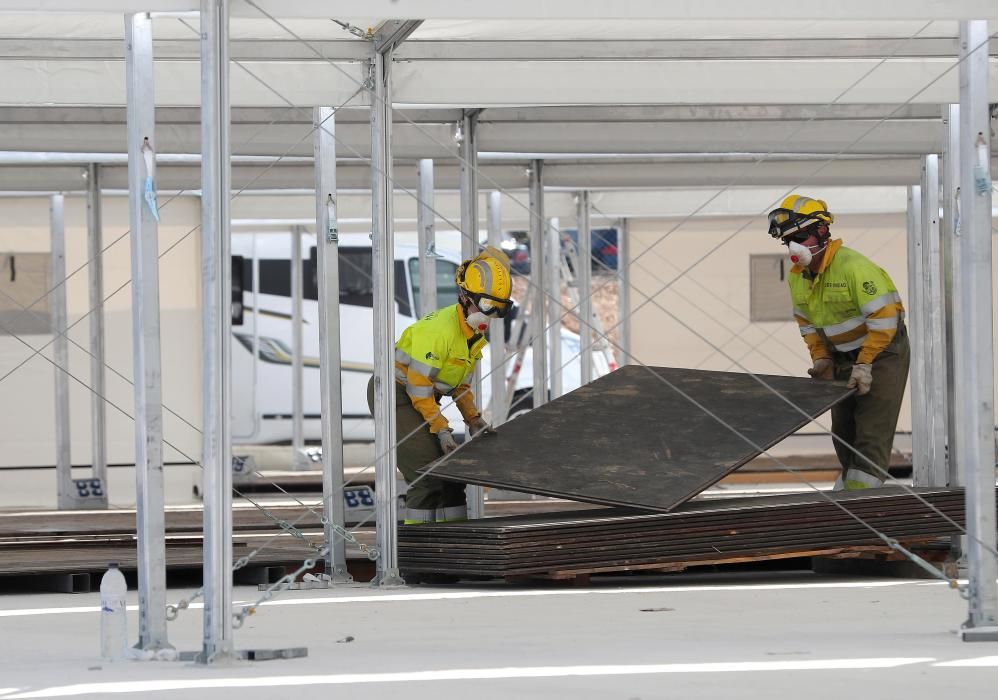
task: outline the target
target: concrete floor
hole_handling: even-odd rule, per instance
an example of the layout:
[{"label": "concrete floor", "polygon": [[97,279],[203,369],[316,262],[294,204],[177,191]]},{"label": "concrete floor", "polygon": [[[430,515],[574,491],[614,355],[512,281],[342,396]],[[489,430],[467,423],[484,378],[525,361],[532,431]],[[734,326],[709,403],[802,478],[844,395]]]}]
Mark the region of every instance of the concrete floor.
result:
[{"label": "concrete floor", "polygon": [[[966,613],[966,602],[938,582],[821,577],[808,573],[741,573],[631,577],[602,580],[587,588],[517,587],[502,584],[375,591],[365,586],[281,594],[236,632],[238,649],[308,646],[308,659],[240,663],[208,668],[177,662],[126,662],[106,665],[99,661],[97,595],[23,594],[0,595],[0,699],[62,697],[223,698],[298,698],[304,695],[355,698],[536,698],[650,700],[654,698],[872,698],[993,697],[998,680],[998,643],[962,643],[955,632]],[[169,625],[170,641],[183,651],[200,648],[201,611],[193,608]],[[248,602],[259,595],[253,588],[237,588],[235,599]],[[190,591],[170,591],[171,602]]]}]

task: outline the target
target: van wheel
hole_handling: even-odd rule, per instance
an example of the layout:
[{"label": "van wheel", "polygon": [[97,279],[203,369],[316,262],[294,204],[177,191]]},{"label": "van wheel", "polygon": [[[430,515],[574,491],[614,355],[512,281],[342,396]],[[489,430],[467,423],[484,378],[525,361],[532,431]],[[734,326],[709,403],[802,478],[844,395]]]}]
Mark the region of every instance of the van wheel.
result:
[{"label": "van wheel", "polygon": [[520,390],[515,393],[507,421],[511,420],[533,409],[533,398],[531,390]]}]

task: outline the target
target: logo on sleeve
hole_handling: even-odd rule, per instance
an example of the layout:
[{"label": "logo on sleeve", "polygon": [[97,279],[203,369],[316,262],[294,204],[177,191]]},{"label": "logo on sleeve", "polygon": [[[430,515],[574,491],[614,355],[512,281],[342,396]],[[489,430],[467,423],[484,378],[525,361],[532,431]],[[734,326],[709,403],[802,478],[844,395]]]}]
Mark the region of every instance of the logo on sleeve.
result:
[{"label": "logo on sleeve", "polygon": [[432,352],[427,352],[425,356],[425,359],[430,359],[439,361],[441,359],[438,357],[431,351]]},{"label": "logo on sleeve", "polygon": [[874,282],[870,281],[865,281],[862,286],[865,293],[872,296],[877,294],[877,288]]}]

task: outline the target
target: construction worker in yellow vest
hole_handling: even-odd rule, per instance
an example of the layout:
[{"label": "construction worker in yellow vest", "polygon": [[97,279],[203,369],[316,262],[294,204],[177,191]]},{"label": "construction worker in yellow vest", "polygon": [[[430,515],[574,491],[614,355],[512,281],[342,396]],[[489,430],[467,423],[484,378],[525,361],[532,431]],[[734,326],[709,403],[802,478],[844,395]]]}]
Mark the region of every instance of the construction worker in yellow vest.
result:
[{"label": "construction worker in yellow vest", "polygon": [[[486,334],[491,319],[505,317],[512,305],[510,299],[512,287],[509,260],[505,253],[493,247],[488,247],[474,259],[464,261],[456,270],[455,278],[458,289],[458,303],[432,312],[404,330],[395,347],[397,465],[409,485],[406,497],[406,525],[467,519],[467,510],[464,485],[421,474],[418,469],[457,449],[452,429],[440,410],[441,397],[451,397],[459,409],[472,438],[495,431],[482,417],[468,382],[487,343]],[[368,388],[368,401],[373,414],[373,376]]]},{"label": "construction worker in yellow vest", "polygon": [[832,409],[833,443],[843,471],[835,488],[862,489],[884,485],[909,367],[910,350],[904,323],[904,309],[896,287],[886,272],[861,254],[831,239],[830,226],[835,220],[824,201],[791,194],[769,216],[769,234],[787,246],[792,268],[788,277],[794,315],[814,365],[807,371],[812,378],[846,380],[855,393]]}]

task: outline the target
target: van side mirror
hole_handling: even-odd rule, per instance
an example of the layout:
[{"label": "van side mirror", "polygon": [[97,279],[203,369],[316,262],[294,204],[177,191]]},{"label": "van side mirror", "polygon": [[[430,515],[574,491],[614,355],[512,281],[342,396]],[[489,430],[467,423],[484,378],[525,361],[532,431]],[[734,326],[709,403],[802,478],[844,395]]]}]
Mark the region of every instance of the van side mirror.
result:
[{"label": "van side mirror", "polygon": [[231,256],[231,308],[232,318],[231,322],[232,326],[241,326],[244,322],[243,289],[243,280],[244,256]]}]

